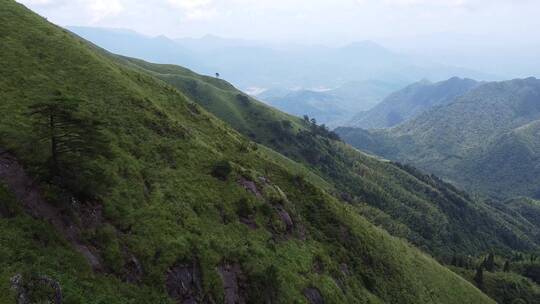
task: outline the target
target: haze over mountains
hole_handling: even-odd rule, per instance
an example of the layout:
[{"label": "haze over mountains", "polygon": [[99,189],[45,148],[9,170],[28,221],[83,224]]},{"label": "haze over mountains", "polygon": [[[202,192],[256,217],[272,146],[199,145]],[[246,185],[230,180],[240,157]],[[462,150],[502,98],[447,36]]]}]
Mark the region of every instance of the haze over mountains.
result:
[{"label": "haze over mountains", "polygon": [[354,113],[367,110],[379,103],[382,99],[392,92],[400,87],[400,85],[380,81],[370,80],[349,82],[335,89],[319,91],[302,89],[302,90],[271,89],[256,95],[256,97],[274,107],[286,112],[300,117],[304,115],[311,117],[316,118],[318,122],[323,123],[331,127],[335,127],[343,125],[352,118]]},{"label": "haze over mountains", "polygon": [[[342,47],[335,47],[292,45],[283,45],[277,46],[266,43],[221,38],[213,36],[207,36],[200,39],[181,39],[173,40],[162,36],[154,38],[128,31],[100,28],[76,27],[68,27],[71,31],[110,51],[128,56],[133,56],[159,63],[171,63],[183,65],[200,73],[212,75],[218,71],[225,78],[242,89],[255,88],[325,88],[330,89],[352,81],[377,80],[393,83],[406,84],[422,79],[429,79],[435,81],[442,80],[455,76],[468,77],[476,79],[492,78],[494,76],[463,68],[448,66],[391,51],[371,41],[356,42]],[[146,52],[148,47],[152,48],[152,53]]]},{"label": "haze over mountains", "polygon": [[[269,90],[268,94],[259,97],[282,110],[295,115],[307,115],[333,127],[345,124],[352,117],[353,113],[367,110],[379,102],[391,92],[421,79],[429,79],[435,81],[444,80],[456,75],[478,79],[492,79],[497,76],[490,75],[464,68],[439,64],[435,61],[427,61],[422,58],[394,52],[370,41],[357,42],[341,47],[332,47],[301,45],[280,45],[237,39],[226,39],[215,36],[208,35],[199,39],[187,38],[174,40],[163,36],[149,37],[131,31],[100,28],[78,27],[68,27],[71,31],[112,52],[160,63],[172,63],[182,65],[202,74],[213,75],[217,73],[250,94],[257,95]],[[288,93],[276,95],[277,91]]]}]

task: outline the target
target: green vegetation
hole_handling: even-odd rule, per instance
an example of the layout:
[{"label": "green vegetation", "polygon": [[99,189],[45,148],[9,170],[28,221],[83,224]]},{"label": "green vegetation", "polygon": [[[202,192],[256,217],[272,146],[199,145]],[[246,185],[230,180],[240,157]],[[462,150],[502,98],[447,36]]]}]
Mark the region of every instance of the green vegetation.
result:
[{"label": "green vegetation", "polygon": [[[48,152],[44,154],[43,163],[35,163],[34,165],[45,179],[51,183],[68,189],[78,196],[94,196],[105,191],[101,186],[106,178],[92,163],[97,157],[104,157],[109,153],[108,144],[104,139],[99,122],[89,115],[81,114],[78,110],[79,104],[85,102],[64,97],[61,92],[55,92],[54,96],[47,100],[33,104],[29,108],[29,114],[34,119],[32,125],[35,137],[30,140],[33,144],[43,144],[49,147]],[[35,150],[35,146],[25,148]],[[93,181],[102,181],[101,185]]]},{"label": "green vegetation", "polygon": [[[529,303],[533,304],[540,303],[540,287],[534,277],[529,276],[524,269],[528,269],[532,266],[539,266],[540,263],[530,261],[530,259],[534,259],[535,255],[533,254],[525,258],[520,253],[508,258],[504,258],[491,253],[486,256],[473,259],[469,257],[454,258],[449,268],[466,278],[492,298],[502,304]],[[468,261],[464,264],[459,261],[464,259]]]},{"label": "green vegetation", "polygon": [[[357,212],[359,208],[336,199],[333,188],[351,189],[354,195],[380,206],[402,206],[402,220],[412,214],[421,215],[429,205],[434,219],[443,214],[422,192],[432,187],[393,164],[380,162],[312,131],[306,123],[276,111],[261,111],[261,117],[246,119],[251,107],[264,107],[255,101],[240,97],[234,89],[219,79],[205,79],[204,84],[194,75],[193,84],[208,86],[196,97],[187,89],[187,97],[169,85],[123,59],[108,54],[50,23],[11,0],[1,0],[0,13],[0,98],[0,146],[20,161],[28,173],[39,179],[37,184],[31,183],[34,196],[28,197],[16,185],[23,175],[14,180],[6,173],[0,191],[0,303],[12,303],[15,296],[10,287],[10,279],[20,272],[32,287],[35,278],[49,277],[59,282],[66,303],[173,303],[188,294],[177,291],[188,286],[189,294],[198,300],[225,302],[221,272],[228,264],[239,287],[238,296],[249,302],[306,303],[305,288],[316,288],[328,303],[494,303],[475,287],[414,247],[374,226]],[[57,185],[38,173],[52,156],[50,136],[41,145],[35,142],[35,123],[41,119],[29,114],[28,109],[57,91],[79,101],[71,113],[84,121],[91,117],[100,124],[99,138],[109,146],[107,155],[88,154],[69,148],[69,157],[80,157],[87,166],[104,174],[92,177],[98,191],[75,199],[73,190],[65,186],[66,176]],[[290,145],[289,155],[314,169],[315,173],[290,159],[255,144],[190,100],[203,103],[215,99],[214,107],[227,112],[236,129],[254,133],[256,138],[281,152]],[[86,175],[70,161],[61,163],[81,176]],[[31,295],[46,300],[48,290],[39,288]],[[511,246],[493,232],[485,231],[503,246]],[[177,279],[187,272],[193,281],[185,285]],[[445,185],[430,194],[442,199]],[[275,123],[276,117],[283,128],[267,128],[267,123]],[[69,127],[70,134],[80,134],[78,127],[79,123]],[[399,197],[380,190],[384,188],[398,191]],[[238,106],[226,102],[229,98],[244,106],[237,112]],[[345,168],[352,177],[340,177],[339,172]],[[364,180],[352,170],[373,176]],[[77,141],[76,149],[89,147],[86,143]],[[326,181],[333,173],[337,178],[333,185]],[[523,239],[517,239],[519,245],[529,244]],[[443,248],[442,244],[434,243],[433,248]],[[262,125],[251,128],[253,121]],[[25,209],[35,212],[32,218]]]},{"label": "green vegetation", "polygon": [[455,98],[463,95],[480,84],[472,79],[462,79],[455,77],[448,80],[435,83],[424,81],[418,82],[408,86],[391,94],[373,108],[367,111],[361,112],[354,116],[347,125],[365,129],[376,129],[392,127],[407,121],[432,108],[452,102]]},{"label": "green vegetation", "polygon": [[[325,188],[336,197],[353,204],[355,210],[377,225],[381,226],[393,234],[404,238],[439,258],[449,255],[454,251],[475,255],[493,248],[509,251],[534,249],[538,244],[537,235],[538,227],[528,223],[520,223],[507,213],[511,211],[492,207],[482,202],[477,202],[461,191],[433,176],[429,176],[411,168],[396,163],[382,162],[357,151],[342,143],[334,140],[335,136],[316,124],[308,117],[298,119],[277,111],[248,97],[239,100],[240,92],[226,82],[213,78],[201,76],[183,68],[171,65],[160,65],[118,56],[119,61],[149,72],[183,92],[200,105],[235,128],[239,132],[305,166],[300,172],[313,172],[319,177],[309,179],[321,186],[326,184]],[[320,183],[321,178],[327,182]]]},{"label": "green vegetation", "polygon": [[527,78],[502,82],[484,83],[446,105],[434,108],[392,129],[367,131],[353,128],[341,128],[336,131],[347,142],[359,148],[386,158],[408,163],[447,179],[467,190],[477,192],[484,196],[502,200],[518,196],[540,198],[540,168],[537,164],[540,154],[540,107],[538,101],[540,94],[540,81],[534,78]]}]

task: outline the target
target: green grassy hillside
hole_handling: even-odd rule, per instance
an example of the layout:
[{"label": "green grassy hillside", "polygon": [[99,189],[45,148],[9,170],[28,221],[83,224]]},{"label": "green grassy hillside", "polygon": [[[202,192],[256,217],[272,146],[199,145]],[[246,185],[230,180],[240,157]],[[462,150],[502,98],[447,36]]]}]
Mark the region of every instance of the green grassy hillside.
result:
[{"label": "green grassy hillside", "polygon": [[480,84],[472,79],[462,79],[455,77],[448,80],[435,83],[424,81],[419,82],[397,91],[391,94],[381,102],[371,109],[357,114],[347,125],[352,127],[356,127],[366,129],[375,129],[392,127],[409,120],[426,111],[434,107],[446,104],[469,91]]},{"label": "green grassy hillside", "polygon": [[387,158],[406,162],[448,179],[461,187],[497,198],[504,199],[515,196],[524,196],[539,197],[540,168],[538,162],[540,151],[539,133],[540,109],[540,81],[533,78],[483,84],[447,105],[435,108],[406,123],[388,130],[367,131],[349,128],[336,130],[346,141],[357,147]]},{"label": "green grassy hillside", "polygon": [[[292,161],[258,146],[203,109],[177,90],[148,74],[123,64],[10,0],[0,0],[0,114],[0,139],[3,185],[0,189],[0,303],[13,303],[16,292],[9,288],[10,278],[36,302],[46,302],[54,291],[49,279],[59,281],[65,303],[170,303],[174,302],[263,303],[318,303],[323,299],[327,303],[494,303],[475,287],[418,250],[372,225],[355,211],[355,206],[345,205],[301,175],[291,172],[287,167],[299,168]],[[64,164],[63,171],[52,172],[50,134],[36,132],[49,125],[39,125],[35,114],[36,104],[60,100],[58,96],[69,97],[65,125],[93,121],[104,149],[89,149],[98,142],[73,141],[86,147],[65,154],[77,161]],[[295,122],[292,129],[306,128]],[[96,131],[88,128],[88,136]],[[16,276],[22,273],[22,283]]]},{"label": "green grassy hillside", "polygon": [[243,94],[222,80],[201,76],[180,67],[169,65],[159,65],[122,57],[117,60],[130,65],[135,65],[176,87],[202,106],[228,123],[241,133],[266,146],[304,165],[305,169],[313,172],[331,186],[329,190],[335,197],[351,202],[356,211],[365,216],[372,222],[383,227],[394,235],[402,237],[438,257],[449,255],[455,251],[467,254],[478,254],[494,248],[506,251],[534,249],[538,243],[535,239],[537,228],[514,220],[503,211],[491,207],[483,203],[475,201],[460,191],[434,177],[427,176],[411,168],[406,168],[394,163],[380,161],[355,150],[341,142],[330,139],[316,127],[309,123],[279,112],[253,99],[237,98]]}]

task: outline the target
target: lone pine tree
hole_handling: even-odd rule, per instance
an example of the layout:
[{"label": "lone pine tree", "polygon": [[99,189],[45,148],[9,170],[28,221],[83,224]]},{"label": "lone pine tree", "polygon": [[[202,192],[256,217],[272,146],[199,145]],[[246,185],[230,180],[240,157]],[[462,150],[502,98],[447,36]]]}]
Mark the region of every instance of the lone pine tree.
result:
[{"label": "lone pine tree", "polygon": [[477,269],[477,270],[474,277],[474,282],[475,282],[477,287],[482,290],[483,288],[483,265],[480,265]]},{"label": "lone pine tree", "polygon": [[89,161],[108,154],[108,142],[101,131],[100,122],[90,115],[83,114],[79,109],[80,104],[85,101],[66,96],[60,92],[55,92],[52,97],[44,101],[35,103],[29,107],[29,115],[33,116],[33,126],[36,140],[48,147],[48,157],[43,166],[47,179],[52,182],[70,186],[71,190],[82,195],[91,182],[94,187],[96,182],[104,180],[102,175],[97,179],[99,173],[94,170],[88,170],[84,164]]},{"label": "lone pine tree", "polygon": [[495,267],[494,253],[489,253],[486,259],[484,260],[483,265],[486,270],[491,272],[494,271]]}]

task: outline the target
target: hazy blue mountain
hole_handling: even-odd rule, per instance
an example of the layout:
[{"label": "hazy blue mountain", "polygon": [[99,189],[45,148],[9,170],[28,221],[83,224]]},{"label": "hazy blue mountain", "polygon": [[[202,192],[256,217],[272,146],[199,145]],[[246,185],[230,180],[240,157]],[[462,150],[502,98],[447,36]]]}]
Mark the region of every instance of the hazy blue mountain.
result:
[{"label": "hazy blue mountain", "polygon": [[443,65],[394,52],[370,41],[357,42],[343,47],[301,46],[296,45],[274,46],[257,42],[208,36],[198,39],[181,39],[173,40],[161,37],[153,38],[131,32],[98,28],[70,27],[73,32],[111,51],[124,55],[137,57],[155,62],[164,62],[183,65],[200,73],[212,75],[218,72],[226,79],[245,90],[252,88],[312,88],[317,87],[334,88],[349,82],[373,79],[394,83],[411,83],[423,78],[438,81],[455,76],[483,79],[490,76],[466,69]]},{"label": "hazy blue mountain", "polygon": [[259,42],[249,40],[239,39],[223,38],[218,36],[212,35],[206,35],[200,38],[182,38],[174,39],[175,42],[179,44],[183,47],[192,51],[199,52],[203,52],[221,50],[229,48],[244,47],[251,47],[264,46],[264,44]]},{"label": "hazy blue mountain", "polygon": [[412,164],[428,171],[444,177],[470,190],[476,191],[498,198],[505,198],[523,195],[540,199],[540,80],[532,78],[499,82],[493,82],[482,84],[448,104],[432,108],[409,121],[390,129],[368,131],[356,128],[342,128],[337,130],[341,137],[357,147],[388,158]]},{"label": "hazy blue mountain", "polygon": [[470,79],[462,79],[455,77],[445,81],[434,83],[424,80],[411,85],[390,95],[375,107],[368,111],[361,112],[354,116],[348,124],[349,126],[367,129],[392,127],[410,119],[421,113],[439,105],[444,105],[454,100],[455,98],[464,94],[478,85],[479,83]]},{"label": "hazy blue mountain", "polygon": [[188,49],[181,46],[174,41],[164,36],[154,37],[146,36],[133,31],[122,29],[99,28],[85,27],[73,27],[66,27],[71,31],[91,42],[114,53],[129,55],[130,56],[144,58],[159,63],[166,63],[173,62],[185,65],[198,70],[204,69],[203,61],[198,60],[195,53]]},{"label": "hazy blue mountain", "polygon": [[339,97],[325,92],[321,92],[306,90],[300,90],[296,91],[293,91],[281,97],[264,99],[268,104],[285,112],[298,116],[308,115],[311,118],[315,118],[320,123],[327,124],[332,123],[342,118],[347,111],[346,108],[342,108],[343,100]]},{"label": "hazy blue mountain", "polygon": [[314,90],[300,90],[270,89],[256,96],[271,105],[285,112],[299,116],[307,115],[315,119],[319,122],[334,127],[342,125],[350,119],[353,113],[369,109],[377,104],[386,96],[399,87],[399,84],[394,84],[373,80],[361,81],[350,82],[331,90],[318,91]]}]

